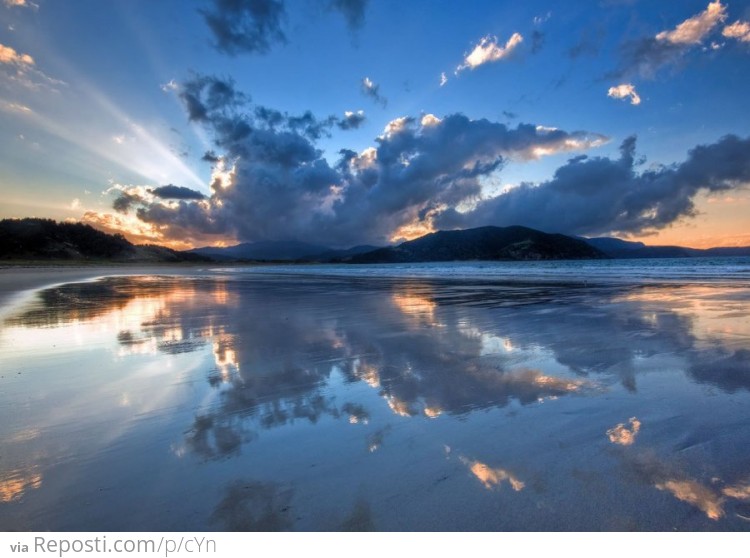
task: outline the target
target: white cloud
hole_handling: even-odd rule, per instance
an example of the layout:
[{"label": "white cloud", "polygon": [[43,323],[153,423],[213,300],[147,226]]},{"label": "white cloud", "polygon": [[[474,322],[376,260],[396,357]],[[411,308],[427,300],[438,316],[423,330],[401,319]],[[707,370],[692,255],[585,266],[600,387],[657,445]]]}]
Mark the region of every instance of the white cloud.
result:
[{"label": "white cloud", "polygon": [[75,210],[80,208],[81,206],[81,202],[79,198],[76,198],[71,201],[69,208],[72,210]]},{"label": "white cloud", "polygon": [[176,91],[179,87],[179,85],[174,81],[176,80],[172,79],[170,81],[164,84],[160,85],[160,89],[165,92]]},{"label": "white cloud", "polygon": [[465,58],[463,63],[457,67],[455,74],[466,69],[474,69],[484,64],[501,60],[508,57],[518,46],[523,40],[522,34],[515,32],[508,40],[504,46],[499,46],[497,42],[497,37],[489,36],[483,37],[475,47]]},{"label": "white cloud", "polygon": [[558,129],[557,127],[553,127],[541,125],[537,125],[535,128],[537,132],[544,134],[545,133],[551,133],[557,131]]},{"label": "white cloud", "polygon": [[607,96],[618,99],[629,99],[631,105],[638,105],[641,103],[641,99],[637,92],[634,85],[630,84],[622,84],[609,88]]},{"label": "white cloud", "polygon": [[31,115],[34,112],[27,106],[19,103],[2,101],[0,107],[5,111]]},{"label": "white cloud", "polygon": [[547,13],[539,16],[534,16],[533,21],[534,25],[539,25],[547,21],[551,18],[553,12],[549,11]]},{"label": "white cloud", "polygon": [[33,2],[26,0],[3,0],[3,3],[8,7],[19,7],[30,8],[35,10],[38,9],[39,5]]},{"label": "white cloud", "polygon": [[440,76],[440,87],[442,87],[447,83],[448,79],[448,78],[445,72],[442,72]]},{"label": "white cloud", "polygon": [[708,5],[706,10],[684,21],[672,30],[659,32],[655,38],[660,41],[668,42],[673,44],[682,45],[698,44],[718,25],[726,19],[726,6],[722,5],[720,0],[716,0]]},{"label": "white cloud", "polygon": [[745,42],[750,42],[750,22],[738,21],[725,27],[722,32],[723,37],[738,39],[738,41]]},{"label": "white cloud", "polygon": [[396,118],[387,123],[384,129],[383,135],[382,137],[388,138],[398,133],[407,128],[409,124],[413,121],[410,117],[405,116]]},{"label": "white cloud", "polygon": [[422,127],[427,127],[436,125],[440,123],[441,119],[432,114],[429,113],[422,116],[420,123]]},{"label": "white cloud", "polygon": [[23,67],[24,66],[34,66],[34,59],[29,55],[20,53],[11,47],[0,44],[0,63],[5,64],[9,64]]}]

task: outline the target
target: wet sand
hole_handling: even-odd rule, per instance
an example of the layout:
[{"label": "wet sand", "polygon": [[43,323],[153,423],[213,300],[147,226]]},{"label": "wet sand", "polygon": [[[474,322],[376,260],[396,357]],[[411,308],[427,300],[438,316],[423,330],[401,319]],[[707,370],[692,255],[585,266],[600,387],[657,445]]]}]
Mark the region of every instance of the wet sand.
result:
[{"label": "wet sand", "polygon": [[98,277],[113,276],[130,276],[156,274],[163,275],[182,275],[200,272],[208,268],[205,264],[201,265],[80,265],[73,264],[65,265],[14,265],[0,265],[0,312],[14,300],[31,291],[44,287],[57,284],[90,280]]},{"label": "wet sand", "polygon": [[[482,280],[381,279],[190,272],[170,278],[152,269],[143,277],[116,277],[46,289],[11,310],[0,329],[0,527],[6,530],[687,530],[748,530],[750,513],[750,317],[747,288],[704,285],[603,286],[511,284]],[[70,270],[70,277],[93,277],[99,270]]]}]

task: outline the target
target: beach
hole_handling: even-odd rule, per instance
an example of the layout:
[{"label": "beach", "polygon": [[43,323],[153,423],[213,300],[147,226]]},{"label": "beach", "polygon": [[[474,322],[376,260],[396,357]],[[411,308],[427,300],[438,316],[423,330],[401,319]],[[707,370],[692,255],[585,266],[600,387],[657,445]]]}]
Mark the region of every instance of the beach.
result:
[{"label": "beach", "polygon": [[[296,530],[464,531],[743,530],[750,528],[750,318],[746,263],[740,260],[731,273],[710,263],[690,272],[701,280],[686,280],[684,270],[655,276],[648,263],[633,267],[628,281],[602,263],[576,268],[513,265],[351,266],[82,268],[2,271],[2,324],[0,328],[0,526],[3,530],[110,531]],[[16,296],[21,291],[52,283],[56,286]]]}]

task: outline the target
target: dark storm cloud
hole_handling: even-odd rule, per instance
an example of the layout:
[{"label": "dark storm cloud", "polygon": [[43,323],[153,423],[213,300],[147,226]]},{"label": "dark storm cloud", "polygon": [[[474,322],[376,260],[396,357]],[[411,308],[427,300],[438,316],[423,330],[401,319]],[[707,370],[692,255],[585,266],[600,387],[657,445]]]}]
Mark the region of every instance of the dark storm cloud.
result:
[{"label": "dark storm cloud", "polygon": [[[575,234],[641,233],[656,230],[695,213],[693,199],[700,190],[717,191],[737,187],[750,181],[750,140],[730,135],[713,144],[694,148],[682,164],[639,170],[634,137],[623,142],[619,159],[578,156],[558,169],[553,178],[540,184],[525,184],[493,198],[482,199],[481,180],[503,168],[508,160],[528,160],[555,153],[585,150],[608,141],[604,136],[580,131],[573,132],[521,123],[514,127],[485,119],[473,120],[459,113],[440,119],[431,114],[393,119],[370,148],[358,153],[342,148],[338,162],[329,162],[315,143],[335,126],[346,129],[351,112],[342,120],[330,116],[320,120],[309,111],[295,116],[266,107],[255,106],[229,82],[214,77],[196,76],[178,89],[189,118],[203,124],[213,138],[217,153],[209,153],[215,165],[210,198],[182,199],[168,205],[136,191],[120,191],[114,208],[122,212],[134,211],[142,221],[158,225],[168,238],[190,239],[209,234],[227,235],[242,241],[304,239],[342,248],[361,243],[382,244],[400,235],[402,227],[443,228],[522,224],[548,231]],[[462,213],[455,209],[461,205],[474,208]]]},{"label": "dark storm cloud", "polygon": [[346,112],[344,118],[337,122],[338,127],[343,130],[357,129],[363,124],[366,119],[364,112],[360,110],[355,112]]},{"label": "dark storm cloud", "polygon": [[167,236],[184,239],[193,234],[226,234],[242,240],[311,239],[337,247],[360,243],[384,243],[402,226],[420,221],[425,225],[437,213],[480,195],[480,179],[500,169],[507,159],[530,159],[554,152],[584,149],[603,143],[607,139],[597,134],[565,131],[522,124],[514,128],[486,120],[472,120],[463,115],[407,117],[392,121],[375,141],[375,146],[361,153],[343,149],[339,163],[329,164],[315,142],[335,124],[344,129],[360,119],[360,113],[348,113],[343,121],[330,117],[320,120],[308,112],[296,117],[265,107],[254,107],[227,82],[212,77],[198,76],[181,86],[179,94],[191,119],[204,123],[222,156],[211,153],[216,163],[211,197],[204,200],[184,200],[167,206],[158,200],[139,203],[135,212],[141,220],[164,227]]},{"label": "dark storm cloud", "polygon": [[215,39],[215,45],[218,50],[227,54],[236,55],[244,52],[264,54],[268,52],[275,43],[286,43],[287,39],[282,29],[282,25],[286,16],[284,2],[280,0],[212,0],[212,8],[201,12]]},{"label": "dark storm cloud", "polygon": [[117,212],[126,213],[133,207],[143,202],[143,198],[138,194],[121,191],[119,191],[114,201],[112,206]]},{"label": "dark storm cloud", "polygon": [[152,194],[159,198],[165,199],[186,200],[198,200],[205,199],[205,195],[199,192],[186,187],[184,187],[170,184],[150,190]]},{"label": "dark storm cloud", "polygon": [[729,134],[713,144],[698,146],[690,151],[686,160],[680,164],[655,168],[638,172],[635,154],[635,138],[628,138],[622,143],[620,159],[576,157],[558,169],[552,179],[537,185],[524,184],[506,193],[480,203],[472,211],[461,213],[449,209],[436,218],[436,225],[441,228],[460,228],[484,225],[503,225],[522,224],[544,230],[572,234],[634,233],[664,228],[680,218],[693,216],[695,212],[693,199],[700,190],[715,192],[739,187],[750,182],[750,138],[742,139]]},{"label": "dark storm cloud", "polygon": [[189,120],[194,121],[206,121],[209,117],[209,112],[214,119],[217,113],[235,109],[250,101],[249,97],[235,90],[233,79],[221,79],[214,76],[198,76],[178,86],[178,96],[183,102],[187,111]]},{"label": "dark storm cloud", "polygon": [[202,161],[208,162],[212,164],[214,164],[218,163],[221,159],[216,154],[213,150],[207,150],[201,158]]},{"label": "dark storm cloud", "polygon": [[364,23],[365,17],[365,11],[369,0],[329,0],[329,8],[338,11],[343,15],[350,30],[355,31],[361,28]]}]

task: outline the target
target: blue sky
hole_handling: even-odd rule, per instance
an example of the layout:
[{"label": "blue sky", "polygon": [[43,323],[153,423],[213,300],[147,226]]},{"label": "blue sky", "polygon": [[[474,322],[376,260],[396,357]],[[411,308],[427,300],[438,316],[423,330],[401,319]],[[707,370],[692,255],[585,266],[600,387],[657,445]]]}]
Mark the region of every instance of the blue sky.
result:
[{"label": "blue sky", "polygon": [[[747,97],[750,57],[750,3],[735,0],[663,2],[609,0],[571,3],[478,1],[454,3],[341,0],[52,1],[0,0],[0,157],[2,217],[34,216],[82,219],[107,230],[120,230],[138,241],[157,241],[177,246],[292,237],[338,245],[391,241],[445,227],[526,224],[554,232],[589,235],[616,234],[658,243],[702,245],[750,244],[746,143],[750,125]],[[228,84],[239,103],[214,106],[205,118],[189,119],[189,93],[207,107],[211,84]],[[731,151],[733,172],[721,174],[689,153],[700,145],[711,147],[710,156],[717,163]],[[265,158],[266,146],[319,150],[288,164]],[[162,185],[178,185],[204,195],[162,199],[152,191]],[[321,131],[303,134],[289,118],[310,111]],[[225,132],[229,121],[249,123],[254,135],[230,140]],[[258,106],[288,114],[279,125],[257,118]],[[623,142],[636,135],[634,162],[625,163]],[[405,116],[413,120],[385,134],[387,124]],[[577,178],[575,187],[555,178],[558,171]],[[610,218],[593,215],[604,204],[613,206]],[[345,113],[364,114],[351,126],[344,125]],[[700,182],[684,176],[700,162]],[[341,149],[358,154],[341,167]],[[211,187],[217,176],[225,176],[222,191]],[[223,29],[211,28],[211,17],[222,19]],[[112,203],[125,195],[129,201],[115,210]],[[590,158],[570,165],[568,160],[581,154]],[[377,163],[362,155],[375,148]],[[400,149],[390,167],[385,156]],[[740,143],[720,141],[732,133]],[[368,95],[364,79],[378,90]],[[257,31],[261,42],[247,40]]]}]

